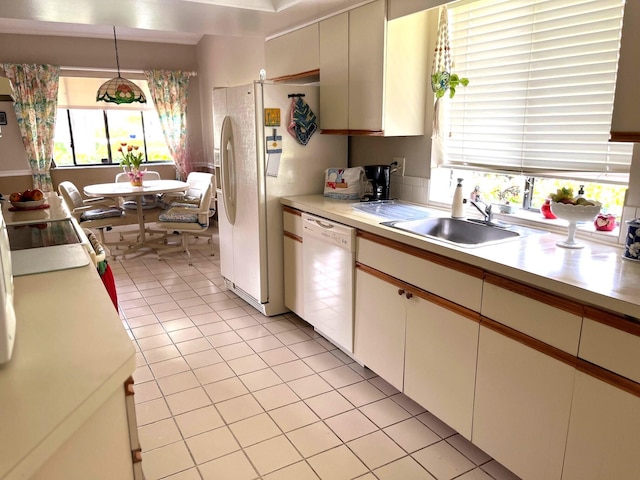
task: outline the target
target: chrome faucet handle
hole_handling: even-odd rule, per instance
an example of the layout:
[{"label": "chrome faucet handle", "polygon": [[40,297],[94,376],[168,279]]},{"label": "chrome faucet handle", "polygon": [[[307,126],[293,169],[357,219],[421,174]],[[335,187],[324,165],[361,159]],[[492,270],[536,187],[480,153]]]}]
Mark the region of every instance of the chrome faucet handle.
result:
[{"label": "chrome faucet handle", "polygon": [[492,204],[485,204],[486,206],[485,210],[487,217],[487,221],[491,221],[492,217]]}]

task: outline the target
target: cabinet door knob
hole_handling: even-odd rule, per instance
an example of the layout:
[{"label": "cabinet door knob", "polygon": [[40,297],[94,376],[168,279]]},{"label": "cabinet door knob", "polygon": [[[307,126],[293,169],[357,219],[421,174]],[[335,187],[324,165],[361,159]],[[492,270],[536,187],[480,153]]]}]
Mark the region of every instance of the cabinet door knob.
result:
[{"label": "cabinet door knob", "polygon": [[400,295],[400,296],[404,294],[406,292],[402,289],[398,289],[398,295]]},{"label": "cabinet door knob", "polygon": [[406,292],[405,296],[406,296],[407,299],[411,299],[413,296],[414,295],[410,292]]}]

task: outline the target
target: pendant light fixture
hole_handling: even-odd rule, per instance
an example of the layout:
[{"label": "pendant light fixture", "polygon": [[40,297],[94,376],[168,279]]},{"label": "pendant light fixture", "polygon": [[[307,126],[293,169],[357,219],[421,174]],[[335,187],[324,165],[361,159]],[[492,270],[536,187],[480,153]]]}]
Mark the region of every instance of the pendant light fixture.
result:
[{"label": "pendant light fixture", "polygon": [[96,101],[102,101],[120,104],[126,103],[127,104],[135,102],[146,103],[146,97],[140,88],[134,83],[122,77],[120,73],[118,50],[115,25],[113,28],[117,68],[118,76],[109,80],[100,86],[97,93]]}]

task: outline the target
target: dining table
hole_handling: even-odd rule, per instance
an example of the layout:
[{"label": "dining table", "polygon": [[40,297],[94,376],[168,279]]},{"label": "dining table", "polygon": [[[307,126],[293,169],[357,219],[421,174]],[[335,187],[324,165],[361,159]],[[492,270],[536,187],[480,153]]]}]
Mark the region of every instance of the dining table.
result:
[{"label": "dining table", "polygon": [[176,180],[144,180],[142,186],[134,186],[128,182],[120,182],[86,185],[83,190],[85,195],[89,197],[134,197],[136,200],[136,211],[139,228],[139,237],[137,241],[129,246],[129,252],[137,250],[144,247],[149,247],[153,248],[154,245],[146,240],[146,230],[144,214],[142,203],[143,196],[177,192],[184,192],[188,190],[189,184],[185,182]]}]

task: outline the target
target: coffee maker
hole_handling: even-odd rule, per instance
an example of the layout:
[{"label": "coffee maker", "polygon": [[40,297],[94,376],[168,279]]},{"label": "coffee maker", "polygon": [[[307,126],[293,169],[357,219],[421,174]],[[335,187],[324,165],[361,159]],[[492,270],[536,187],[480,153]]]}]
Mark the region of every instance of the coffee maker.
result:
[{"label": "coffee maker", "polygon": [[394,162],[389,165],[372,165],[364,166],[365,174],[368,184],[366,189],[365,187],[365,194],[362,200],[365,201],[372,201],[389,200],[389,194],[391,173],[397,169],[397,162]]}]

